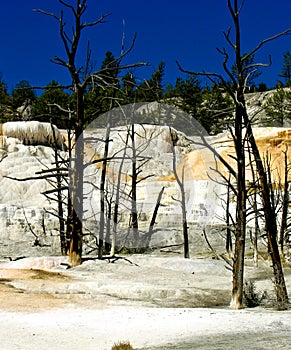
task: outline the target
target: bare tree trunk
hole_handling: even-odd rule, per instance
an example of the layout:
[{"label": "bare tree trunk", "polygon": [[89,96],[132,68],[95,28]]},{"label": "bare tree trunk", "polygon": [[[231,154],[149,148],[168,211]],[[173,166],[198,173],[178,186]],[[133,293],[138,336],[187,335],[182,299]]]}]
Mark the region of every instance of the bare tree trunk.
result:
[{"label": "bare tree trunk", "polygon": [[[231,82],[226,81],[224,77],[220,74],[203,72],[197,73],[190,72],[179,67],[183,72],[208,77],[212,83],[217,83],[217,79],[226,92],[230,95],[236,107],[234,140],[236,149],[236,161],[238,169],[237,176],[237,217],[236,240],[233,275],[233,292],[231,305],[236,308],[242,307],[243,274],[243,265],[245,241],[246,215],[245,211],[246,195],[245,179],[244,170],[241,164],[246,162],[240,144],[242,141],[240,129],[244,123],[246,130],[246,138],[250,143],[256,165],[261,192],[262,203],[264,211],[264,215],[270,253],[272,259],[274,272],[277,301],[280,308],[284,308],[288,303],[288,298],[280,256],[277,241],[277,230],[276,217],[272,203],[272,199],[269,188],[268,175],[263,165],[261,157],[252,131],[251,122],[247,113],[246,105],[244,97],[244,90],[247,86],[247,82],[250,75],[247,71],[255,72],[258,67],[263,66],[268,66],[268,64],[249,64],[248,59],[253,56],[263,45],[280,37],[291,33],[291,28],[271,37],[263,40],[252,50],[242,57],[241,52],[241,41],[239,16],[244,3],[243,0],[239,4],[239,0],[227,0],[228,9],[232,17],[235,30],[235,38],[233,42],[230,36],[231,32],[230,28],[224,35],[226,40],[233,50],[235,54],[235,65],[237,77],[231,72],[228,66],[229,56],[226,49],[218,50],[224,57],[223,67],[226,74]],[[243,63],[247,65],[244,68]]]},{"label": "bare tree trunk", "polygon": [[279,238],[279,244],[281,252],[281,256],[284,257],[284,239],[288,224],[288,217],[289,197],[289,188],[288,175],[289,171],[288,158],[287,152],[288,150],[287,148],[285,152],[284,150],[284,177],[282,205],[282,213],[280,229]]},{"label": "bare tree trunk", "polygon": [[102,258],[103,250],[104,231],[105,225],[105,182],[106,180],[107,162],[109,146],[110,128],[111,128],[110,121],[108,121],[106,132],[105,141],[104,155],[103,158],[101,175],[100,188],[100,217],[99,230],[98,251],[98,258],[100,259]]},{"label": "bare tree trunk", "polygon": [[131,184],[131,226],[133,230],[133,235],[135,248],[139,243],[138,221],[137,200],[137,184],[138,180],[137,175],[137,157],[136,153],[135,136],[135,131],[134,124],[132,124],[130,133],[132,152],[132,163]]},{"label": "bare tree trunk", "polygon": [[106,254],[108,254],[111,250],[110,236],[111,234],[111,228],[112,210],[112,197],[109,199],[107,199],[107,212],[106,229],[105,244],[104,246]]},{"label": "bare tree trunk", "polygon": [[[54,155],[56,170],[56,175],[57,197],[58,208],[59,226],[60,234],[61,248],[61,252],[63,256],[67,255],[68,250],[67,249],[67,244],[65,228],[65,222],[63,205],[62,190],[62,175],[60,169],[59,159],[58,155],[58,151],[55,144]],[[56,144],[56,139],[54,129],[52,125],[53,134],[55,142]]]},{"label": "bare tree trunk", "polygon": [[63,256],[66,256],[68,252],[67,241],[66,237],[65,224],[64,211],[63,206],[62,185],[62,173],[60,170],[61,165],[59,161],[59,156],[57,146],[57,141],[55,133],[55,129],[51,123],[52,134],[53,132],[54,146],[54,156],[56,171],[56,184],[57,194],[58,212],[59,228],[60,232],[61,252]]},{"label": "bare tree trunk", "polygon": [[159,193],[154,210],[151,221],[150,222],[149,231],[147,237],[148,235],[146,242],[145,241],[145,246],[148,246],[151,240],[153,234],[154,226],[156,222],[156,218],[158,213],[158,209],[159,209],[161,203],[161,199],[164,191],[164,187],[163,186],[161,190]]},{"label": "bare tree trunk", "polygon": [[227,188],[227,192],[226,209],[226,251],[229,259],[233,257],[233,253],[232,238],[231,234],[232,234],[231,226],[231,222],[230,203],[230,194],[231,190],[230,185],[230,180],[231,182],[230,176],[229,176]]},{"label": "bare tree trunk", "polygon": [[[262,189],[261,194],[265,220],[266,226],[266,231],[268,240],[269,248],[269,252],[272,260],[274,277],[274,281],[277,299],[278,307],[282,309],[286,308],[288,304],[288,295],[285,282],[284,275],[279,252],[277,241],[277,230],[276,215],[272,203],[267,175],[263,165],[259,151],[253,135],[250,125],[247,129],[247,133],[253,152],[260,181],[260,185]],[[248,121],[248,115],[245,116],[246,121]]]},{"label": "bare tree trunk", "polygon": [[116,190],[116,194],[114,207],[113,222],[112,243],[111,247],[110,256],[114,256],[115,254],[116,240],[117,231],[118,219],[120,196],[120,188],[121,184],[122,170],[126,155],[127,148],[129,136],[129,133],[127,133],[126,138],[125,145],[122,158],[120,164],[118,174]]},{"label": "bare tree trunk", "polygon": [[[245,173],[245,165],[244,142],[242,138],[242,113],[241,108],[238,104],[236,108],[235,135],[235,145],[237,161],[237,190],[236,217],[235,240],[235,246],[233,262],[233,280],[232,297],[230,306],[235,309],[239,309],[243,307],[243,293],[244,271],[245,240],[246,234],[246,196]],[[243,97],[238,95],[239,97]]]},{"label": "bare tree trunk", "polygon": [[81,264],[82,260],[82,240],[83,232],[82,234],[83,204],[83,195],[84,157],[84,143],[83,139],[84,119],[84,103],[83,99],[84,95],[84,89],[78,85],[76,87],[76,113],[77,117],[75,129],[75,135],[76,141],[75,146],[74,165],[72,171],[71,185],[72,193],[72,224],[69,255],[71,267]]},{"label": "bare tree trunk", "polygon": [[[250,166],[252,177],[252,185],[250,189],[249,190],[253,189],[253,199],[251,203],[252,208],[254,213],[254,219],[255,225],[254,230],[250,230],[250,238],[253,244],[253,258],[254,266],[258,267],[258,246],[259,224],[259,214],[257,200],[259,188],[258,189],[257,182],[256,173],[253,162],[251,148],[248,142],[249,167]],[[252,195],[250,192],[249,197]]]},{"label": "bare tree trunk", "polygon": [[[276,217],[272,203],[272,199],[270,193],[268,180],[256,142],[252,130],[251,123],[248,116],[244,99],[244,92],[243,92],[245,81],[243,74],[241,51],[240,47],[241,43],[240,31],[239,16],[240,11],[238,5],[238,1],[234,0],[234,6],[232,7],[229,0],[227,0],[234,20],[236,36],[235,46],[236,60],[236,64],[238,75],[238,84],[236,109],[239,109],[239,113],[246,127],[246,136],[250,143],[256,164],[256,166],[262,191],[262,201],[266,225],[266,229],[271,257],[272,259],[275,282],[275,286],[278,305],[280,308],[284,308],[288,303],[288,297],[277,243],[277,232]],[[240,168],[240,159],[238,159],[238,165]]]},{"label": "bare tree trunk", "polygon": [[242,62],[241,57],[240,27],[239,18],[239,9],[237,0],[234,1],[234,5],[232,6],[229,0],[228,3],[228,7],[232,14],[235,27],[235,61],[238,75],[236,85],[235,117],[235,130],[234,141],[236,154],[237,174],[237,187],[236,220],[237,220],[235,232],[235,246],[233,266],[233,279],[232,298],[230,304],[232,308],[239,309],[243,307],[243,296],[244,274],[245,239],[246,235],[246,195],[245,160],[244,139],[242,134],[244,109],[245,104],[244,95],[244,79]]},{"label": "bare tree trunk", "polygon": [[[58,17],[56,14],[38,9],[36,12],[42,13],[51,17],[58,22],[59,30],[59,34],[65,50],[65,59],[55,55],[52,61],[56,64],[64,67],[69,71],[72,82],[70,88],[74,91],[76,103],[76,121],[74,130],[76,143],[73,167],[70,174],[71,184],[71,201],[69,207],[70,214],[69,218],[68,229],[70,236],[69,257],[71,266],[76,266],[82,262],[82,243],[83,235],[82,231],[83,207],[83,181],[84,169],[83,167],[84,153],[83,131],[85,126],[84,113],[84,100],[86,89],[91,83],[95,79],[103,74],[108,68],[102,68],[98,71],[91,73],[87,72],[90,65],[91,53],[89,49],[86,56],[86,63],[82,66],[78,67],[77,62],[77,55],[83,31],[90,27],[94,27],[99,24],[104,23],[104,19],[109,15],[101,15],[99,19],[89,22],[83,20],[84,14],[87,8],[87,0],[75,0],[73,5],[64,1],[59,0],[60,4],[69,11],[73,19],[72,31],[68,32],[64,18],[64,10]],[[123,51],[116,61],[121,61],[123,57],[131,51],[135,41],[135,36],[129,50]],[[146,65],[144,62],[131,65],[124,65],[118,69],[125,69]]]},{"label": "bare tree trunk", "polygon": [[181,203],[182,219],[182,228],[184,244],[184,258],[190,258],[189,247],[188,229],[187,216],[186,200],[184,184],[184,169],[183,167],[182,174],[182,179],[180,179],[177,173],[176,155],[175,148],[175,140],[172,129],[169,126],[169,130],[172,146],[171,144],[172,149],[173,159],[173,169],[174,175],[180,190],[181,195],[181,199],[179,202]]},{"label": "bare tree trunk", "polygon": [[[68,188],[67,199],[67,213],[66,234],[66,251],[68,255],[70,247],[70,242],[72,231],[72,202],[71,197],[70,188]],[[71,113],[70,111],[69,117],[67,134],[68,138],[68,157],[70,161],[72,158],[72,139],[71,118]],[[68,167],[68,171],[69,179],[71,179],[71,170],[69,166]]]},{"label": "bare tree trunk", "polygon": [[[182,212],[183,230],[184,248],[184,258],[190,258],[189,245],[188,226],[187,218],[186,199],[184,188],[184,183],[181,189],[181,191],[182,199],[181,197]],[[184,170],[183,168],[183,172],[184,174]]]}]

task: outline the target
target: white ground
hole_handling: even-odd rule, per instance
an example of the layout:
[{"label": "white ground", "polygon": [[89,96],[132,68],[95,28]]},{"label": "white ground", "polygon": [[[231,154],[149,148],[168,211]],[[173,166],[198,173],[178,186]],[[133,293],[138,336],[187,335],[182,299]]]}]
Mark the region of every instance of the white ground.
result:
[{"label": "white ground", "polygon": [[[23,259],[13,262],[1,262],[0,267],[0,325],[0,349],[11,350],[17,349],[26,350],[59,349],[110,350],[115,342],[128,340],[135,349],[189,349],[289,349],[291,342],[291,310],[280,312],[269,309],[257,308],[237,311],[228,309],[231,285],[231,273],[225,267],[225,262],[208,259],[197,259],[185,260],[181,257],[144,255],[142,256],[128,256],[128,260],[118,260],[114,262],[90,260],[85,262],[78,268],[66,270],[60,267],[60,263],[65,262],[64,258],[33,258]],[[247,277],[258,280],[258,287],[272,291],[272,284],[269,278],[269,268],[264,262],[259,270],[249,266],[246,271]],[[291,277],[286,275],[287,286],[291,291]]]}]

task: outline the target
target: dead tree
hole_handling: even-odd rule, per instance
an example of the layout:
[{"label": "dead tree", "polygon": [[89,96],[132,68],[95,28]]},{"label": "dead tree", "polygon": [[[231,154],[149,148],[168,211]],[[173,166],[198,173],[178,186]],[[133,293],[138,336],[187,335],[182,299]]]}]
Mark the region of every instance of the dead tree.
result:
[{"label": "dead tree", "polygon": [[289,189],[289,175],[291,168],[289,163],[288,162],[288,148],[286,145],[286,150],[283,151],[284,159],[284,172],[283,176],[284,176],[282,187],[283,194],[281,200],[281,220],[280,225],[279,240],[279,244],[281,252],[281,254],[284,258],[284,245],[287,243],[288,239],[287,240],[289,226],[288,224],[289,214],[290,216],[289,209],[290,200]]},{"label": "dead tree", "polygon": [[138,181],[137,158],[137,152],[135,142],[135,127],[134,123],[131,124],[129,136],[131,141],[131,149],[132,153],[131,158],[131,163],[132,167],[131,172],[131,223],[130,227],[131,226],[133,230],[133,235],[135,247],[138,243],[139,238],[138,225],[138,219],[137,198],[137,185]]},{"label": "dead tree", "polygon": [[156,203],[150,223],[149,228],[149,230],[147,236],[145,245],[148,246],[151,240],[152,236],[154,232],[154,226],[156,222],[156,220],[158,213],[159,208],[161,204],[161,201],[162,197],[165,187],[163,186],[158,195]]},{"label": "dead tree", "polygon": [[108,121],[106,131],[104,152],[101,172],[100,189],[100,220],[99,227],[100,225],[99,232],[98,254],[98,258],[100,259],[102,258],[102,254],[104,242],[104,238],[105,218],[105,186],[106,178],[107,162],[109,146],[110,138],[109,140],[110,134],[110,127],[111,129],[110,121]]},{"label": "dead tree", "polygon": [[227,190],[226,209],[226,251],[229,258],[231,258],[233,257],[233,253],[232,234],[232,228],[230,228],[235,226],[233,220],[232,213],[230,212],[231,192],[231,188],[230,183],[231,179],[230,174],[228,180],[227,185]]},{"label": "dead tree", "polygon": [[[130,216],[129,229],[131,229],[133,234],[133,243],[135,248],[139,248],[142,241],[140,241],[139,228],[139,220],[138,197],[138,191],[137,191],[139,183],[153,176],[151,173],[147,175],[142,175],[145,165],[150,161],[151,157],[144,154],[148,149],[149,145],[153,139],[154,135],[154,130],[148,133],[143,125],[134,123],[135,119],[134,111],[128,113],[131,113],[131,124],[127,126],[127,134],[125,143],[127,151],[126,156],[130,163],[130,167],[129,176],[131,180],[129,189],[128,193],[128,197],[130,202]],[[144,135],[139,134],[139,133],[136,129],[137,125],[141,128],[140,130]],[[137,136],[138,138],[138,144],[137,146]],[[143,143],[139,141],[143,139]]]},{"label": "dead tree", "polygon": [[184,69],[179,65],[180,69],[184,72],[208,77],[213,83],[218,84],[227,92],[234,102],[235,108],[235,127],[234,138],[236,153],[237,175],[237,221],[235,251],[233,270],[233,284],[231,306],[237,309],[243,307],[244,251],[245,247],[246,223],[246,204],[245,159],[244,148],[242,136],[243,127],[245,127],[246,139],[250,144],[256,165],[261,191],[261,198],[264,212],[264,216],[270,254],[272,259],[277,301],[280,308],[285,308],[288,303],[288,297],[277,241],[277,228],[275,214],[273,210],[272,205],[267,174],[253,134],[251,121],[248,114],[245,101],[245,89],[247,86],[249,75],[247,72],[255,72],[261,66],[269,66],[269,64],[258,63],[256,64],[243,64],[252,56],[265,44],[291,32],[291,28],[285,31],[261,41],[253,50],[242,56],[241,47],[240,20],[240,15],[244,1],[242,1],[240,5],[238,0],[227,0],[228,8],[232,18],[235,30],[235,38],[232,42],[231,35],[231,29],[224,33],[225,39],[234,52],[235,58],[236,76],[234,76],[228,66],[229,55],[226,49],[218,50],[224,57],[223,65],[224,71],[230,80],[229,84],[221,74],[202,72],[190,72]]},{"label": "dead tree", "polygon": [[[68,183],[68,175],[69,161],[65,154],[59,149],[55,126],[51,123],[51,127],[53,138],[53,140],[50,146],[52,148],[54,161],[50,166],[46,165],[41,159],[37,158],[38,162],[45,168],[36,172],[33,176],[19,179],[7,176],[7,178],[17,181],[42,180],[46,180],[51,188],[41,193],[46,197],[46,199],[50,202],[56,203],[58,209],[49,210],[45,209],[46,212],[58,219],[59,225],[60,242],[62,255],[67,255],[68,251],[68,233],[66,229],[66,225],[68,216],[68,206],[66,200],[69,186]],[[44,224],[43,227],[45,229]]]},{"label": "dead tree", "polygon": [[[66,23],[63,10],[59,15],[38,9],[36,11],[42,13],[51,17],[57,21],[59,26],[59,34],[64,47],[66,56],[63,58],[57,56],[51,61],[67,69],[72,80],[72,86],[70,87],[73,91],[75,96],[75,107],[76,119],[74,127],[75,139],[77,140],[74,151],[72,167],[70,174],[71,178],[71,202],[70,229],[71,233],[69,254],[71,267],[81,264],[82,260],[82,245],[83,227],[82,223],[83,215],[83,200],[84,152],[83,132],[85,126],[84,109],[85,111],[84,98],[87,88],[93,79],[108,71],[108,67],[95,72],[89,72],[91,53],[91,48],[87,51],[84,67],[79,67],[77,63],[77,55],[83,32],[88,28],[94,27],[105,22],[108,15],[103,15],[95,21],[87,22],[84,19],[84,15],[87,9],[87,0],[75,0],[73,5],[63,0],[59,0],[60,5],[69,11],[73,19],[72,32],[71,36],[66,29]],[[122,52],[118,58],[119,62],[133,48],[134,40],[128,50]],[[119,69],[122,69],[145,65],[143,62],[131,65],[125,65]]]},{"label": "dead tree", "polygon": [[248,164],[251,171],[252,180],[247,184],[247,199],[250,206],[247,212],[247,216],[251,218],[248,220],[254,220],[254,231],[250,230],[250,238],[253,245],[253,261],[255,266],[258,266],[258,239],[260,231],[259,220],[262,219],[262,212],[261,214],[262,209],[259,205],[260,192],[260,188],[254,160],[252,154],[251,148],[249,144],[247,144]]},{"label": "dead tree", "polygon": [[116,192],[115,199],[113,217],[113,227],[112,238],[110,256],[114,256],[115,254],[116,242],[117,230],[119,211],[120,206],[121,188],[121,182],[123,166],[125,161],[126,155],[127,146],[128,144],[129,134],[127,133],[125,142],[125,146],[122,152],[123,152],[119,166],[118,173],[116,188]]},{"label": "dead tree", "polygon": [[57,203],[57,211],[51,211],[45,210],[50,214],[58,218],[59,225],[61,252],[64,256],[68,254],[68,248],[69,250],[68,242],[67,221],[68,216],[66,198],[65,194],[68,190],[68,161],[59,155],[58,150],[54,149],[54,168],[48,168],[36,173],[36,175],[44,176],[44,179],[46,173],[54,176],[46,179],[53,188],[42,193],[49,201],[53,201]]}]

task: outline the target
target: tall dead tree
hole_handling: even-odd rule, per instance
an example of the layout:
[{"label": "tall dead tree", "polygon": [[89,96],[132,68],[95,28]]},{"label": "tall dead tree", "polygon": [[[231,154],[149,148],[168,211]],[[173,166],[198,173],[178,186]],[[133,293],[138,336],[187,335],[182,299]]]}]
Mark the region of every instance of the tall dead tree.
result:
[{"label": "tall dead tree", "polygon": [[136,135],[135,130],[135,124],[133,123],[132,122],[129,133],[129,137],[131,141],[131,149],[132,153],[131,158],[131,193],[131,225],[133,232],[133,236],[135,247],[138,243],[139,238],[138,225],[138,220],[137,197],[137,185],[138,181],[137,158],[137,152],[135,139]]},{"label": "tall dead tree", "polygon": [[250,231],[250,238],[252,242],[254,254],[253,255],[253,261],[255,266],[258,266],[258,239],[260,230],[259,219],[262,219],[261,209],[259,203],[260,194],[260,190],[257,173],[256,171],[255,164],[252,154],[251,148],[248,143],[247,153],[249,158],[248,163],[251,172],[252,180],[248,184],[247,189],[248,195],[247,199],[250,206],[248,209],[247,216],[251,217],[249,219],[254,221],[254,229]]},{"label": "tall dead tree", "polygon": [[[144,244],[143,240],[140,240],[139,225],[138,184],[155,175],[151,173],[144,175],[143,174],[146,165],[152,157],[147,155],[151,141],[159,135],[155,133],[155,128],[149,130],[142,124],[135,124],[135,120],[138,120],[140,113],[135,105],[128,105],[126,106],[121,106],[120,111],[122,114],[127,116],[127,121],[130,121],[125,130],[125,135],[119,134],[119,138],[124,144],[124,151],[118,172],[118,180],[117,184],[118,188],[115,205],[114,224],[115,228],[117,223],[118,209],[120,202],[120,183],[122,171],[126,171],[130,180],[125,189],[124,196],[128,198],[130,211],[128,232],[132,232],[132,242],[135,248],[140,248],[141,244]],[[123,166],[125,169],[121,170]],[[116,157],[117,159],[121,157]]]},{"label": "tall dead tree", "polygon": [[265,43],[285,34],[290,34],[291,30],[289,30],[270,38],[262,41],[250,52],[242,58],[241,49],[240,22],[239,19],[241,9],[238,5],[238,0],[234,0],[233,4],[228,0],[228,5],[234,24],[236,37],[235,44],[232,43],[228,34],[225,36],[234,48],[236,56],[236,65],[238,69],[238,88],[241,87],[237,92],[236,108],[239,108],[246,130],[246,136],[250,144],[256,165],[259,180],[261,188],[261,196],[263,208],[266,227],[266,232],[268,239],[269,250],[272,260],[275,283],[275,288],[277,299],[278,307],[284,309],[288,303],[288,296],[278,247],[277,240],[277,230],[276,217],[272,203],[272,200],[270,192],[270,184],[268,181],[268,177],[253,133],[251,121],[248,114],[244,97],[244,89],[247,84],[248,75],[246,78],[244,73],[246,69],[253,68],[255,71],[261,64],[256,64],[243,68],[243,64],[248,58],[256,53],[261,47]]},{"label": "tall dead tree", "polygon": [[[68,251],[68,233],[66,224],[68,219],[68,197],[66,194],[69,188],[68,181],[68,166],[69,162],[68,157],[69,152],[64,152],[65,146],[58,143],[59,141],[56,132],[56,126],[51,123],[52,141],[48,145],[53,150],[53,161],[50,166],[44,163],[40,158],[36,157],[36,160],[43,166],[42,170],[35,172],[35,175],[24,178],[17,178],[6,176],[8,178],[15,181],[44,180],[48,182],[50,188],[40,194],[43,194],[50,203],[56,203],[56,207],[49,210],[45,208],[45,212],[57,218],[59,223],[59,230],[61,251],[62,255],[67,255]],[[45,227],[43,223],[43,229],[45,234]]]},{"label": "tall dead tree", "polygon": [[289,227],[288,223],[289,215],[290,215],[289,210],[290,199],[289,190],[289,176],[291,168],[289,163],[288,160],[288,146],[285,147],[287,148],[283,151],[284,159],[284,172],[283,177],[284,177],[282,186],[281,186],[283,193],[281,202],[281,212],[282,212],[280,225],[279,240],[279,244],[281,252],[281,255],[284,256],[284,244],[287,243],[287,232]]},{"label": "tall dead tree", "polygon": [[[128,138],[127,139],[127,147],[129,151],[128,156],[130,160],[131,166],[130,176],[131,180],[129,195],[131,205],[130,222],[129,228],[133,229],[132,230],[133,236],[133,241],[135,248],[140,248],[141,240],[140,242],[139,225],[138,197],[138,184],[147,179],[153,176],[153,174],[143,175],[142,174],[145,166],[149,161],[151,157],[144,154],[148,151],[149,145],[153,138],[154,131],[147,132],[146,128],[141,124],[134,124],[136,115],[132,115],[132,124],[127,127]],[[140,128],[139,132],[136,128]]]},{"label": "tall dead tree", "polygon": [[[36,174],[47,174],[56,175],[52,179],[50,176],[47,180],[53,188],[53,189],[42,192],[48,200],[52,200],[57,202],[57,212],[48,212],[57,217],[59,222],[60,242],[62,255],[67,255],[69,249],[68,242],[67,222],[68,218],[68,203],[65,203],[65,194],[68,190],[68,165],[69,161],[62,156],[59,152],[57,145],[55,131],[52,124],[52,129],[54,140],[53,148],[54,156],[54,168],[48,168]],[[67,213],[64,213],[66,209]]]},{"label": "tall dead tree", "polygon": [[[73,90],[75,98],[75,109],[76,119],[74,129],[76,143],[73,157],[72,168],[70,173],[71,177],[71,214],[69,219],[71,235],[69,254],[71,267],[81,264],[82,260],[82,245],[83,227],[82,223],[83,215],[83,183],[84,169],[83,165],[84,157],[84,146],[83,133],[85,125],[84,111],[85,111],[84,97],[87,89],[93,79],[99,76],[108,71],[108,66],[95,72],[89,72],[91,53],[91,49],[87,50],[84,66],[79,66],[77,62],[77,55],[84,30],[94,27],[105,22],[108,15],[101,15],[96,21],[86,22],[84,19],[84,15],[87,9],[87,0],[75,0],[73,5],[63,0],[58,0],[63,10],[68,9],[72,17],[72,26],[70,26],[70,32],[66,31],[66,23],[62,9],[59,15],[38,9],[34,11],[50,16],[58,22],[59,28],[59,34],[64,47],[66,56],[63,58],[56,56],[52,59],[52,62],[66,68],[70,75],[72,82],[71,89]],[[134,39],[129,49],[121,53],[117,60],[121,61],[124,56],[132,49],[135,39]],[[119,69],[125,69],[145,65],[144,63],[138,63],[131,65],[125,65]]]},{"label": "tall dead tree", "polygon": [[[235,106],[235,112],[234,139],[236,154],[237,178],[237,194],[236,198],[237,202],[236,217],[237,222],[234,260],[233,269],[233,282],[231,306],[238,309],[243,307],[244,256],[246,228],[246,200],[245,163],[246,165],[244,144],[246,139],[248,141],[252,150],[261,189],[261,197],[264,213],[266,232],[268,238],[269,252],[272,260],[273,266],[274,279],[277,301],[279,308],[285,308],[288,303],[288,297],[279,252],[277,241],[277,232],[276,217],[272,205],[267,174],[253,134],[252,124],[248,114],[245,99],[245,90],[247,86],[249,77],[256,72],[259,67],[266,66],[270,64],[257,63],[247,64],[249,58],[253,56],[263,45],[280,37],[287,34],[291,34],[291,28],[285,31],[261,41],[255,48],[242,56],[241,44],[240,21],[240,15],[244,2],[243,0],[239,4],[239,0],[228,0],[227,4],[234,26],[234,40],[231,39],[231,28],[223,35],[233,51],[235,56],[236,77],[231,71],[228,65],[229,59],[229,55],[226,49],[218,49],[224,58],[223,65],[224,70],[230,81],[229,83],[221,74],[204,72],[191,72],[184,69],[178,64],[182,71],[191,74],[205,76],[229,94],[233,101]],[[243,128],[245,128],[245,139],[242,138]]]},{"label": "tall dead tree", "polygon": [[126,156],[127,145],[128,145],[129,134],[127,133],[125,142],[125,146],[122,152],[122,155],[121,160],[119,166],[117,180],[115,198],[114,208],[113,215],[113,225],[112,240],[111,245],[110,256],[114,256],[115,254],[116,242],[117,230],[119,213],[120,207],[121,187],[122,172],[124,163]]},{"label": "tall dead tree", "polygon": [[107,164],[108,153],[109,149],[110,135],[110,122],[109,120],[107,126],[106,130],[105,143],[103,159],[101,172],[100,189],[100,227],[99,232],[98,253],[98,258],[100,259],[102,258],[104,242],[105,217],[105,192]]}]

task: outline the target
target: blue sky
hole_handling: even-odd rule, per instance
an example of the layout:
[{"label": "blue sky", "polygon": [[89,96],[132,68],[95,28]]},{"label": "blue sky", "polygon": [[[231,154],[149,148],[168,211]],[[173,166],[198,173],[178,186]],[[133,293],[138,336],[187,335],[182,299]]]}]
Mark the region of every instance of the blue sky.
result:
[{"label": "blue sky", "polygon": [[[142,61],[151,63],[151,67],[138,69],[134,72],[140,80],[148,78],[161,61],[166,62],[166,67],[164,83],[174,83],[177,76],[184,76],[178,69],[175,61],[178,60],[185,69],[196,71],[203,70],[221,72],[222,57],[216,52],[216,47],[228,47],[222,33],[232,25],[231,18],[227,8],[227,0],[181,0],[177,1],[153,0],[88,0],[87,19],[98,18],[103,13],[112,13],[107,19],[107,23],[99,25],[93,29],[88,29],[84,38],[90,38],[93,54],[93,59],[96,69],[100,66],[106,51],[112,51],[116,57],[120,51],[124,20],[125,24],[125,38],[128,46],[135,32],[137,36],[135,47],[124,62],[131,63]],[[32,11],[34,9],[39,8],[58,14],[60,7],[58,0],[11,0],[3,2],[0,16],[0,33],[1,41],[0,72],[10,91],[22,79],[28,80],[31,85],[46,85],[53,79],[63,84],[70,83],[69,75],[65,69],[51,63],[50,59],[57,55],[64,57],[64,51],[58,35],[58,26],[56,21],[51,18]],[[291,0],[246,0],[241,19],[243,47],[244,53],[256,45],[261,40],[291,27]],[[257,57],[260,62],[267,62],[270,53],[273,63],[271,67],[264,70],[257,82],[265,81],[270,88],[275,85],[283,63],[283,53],[291,48],[291,36],[286,36],[264,46]],[[67,0],[73,4],[73,0]]]}]

